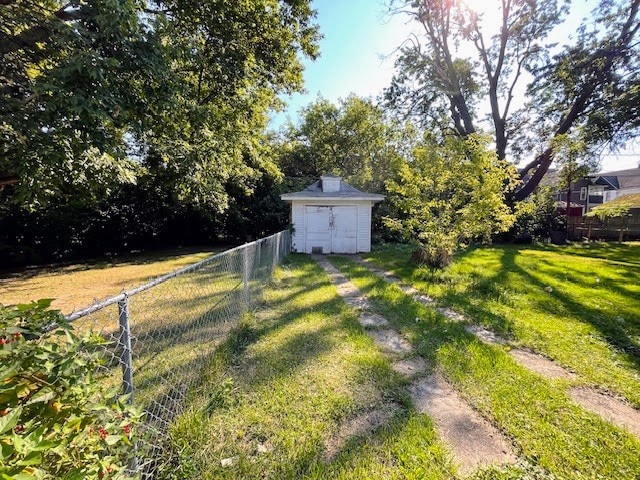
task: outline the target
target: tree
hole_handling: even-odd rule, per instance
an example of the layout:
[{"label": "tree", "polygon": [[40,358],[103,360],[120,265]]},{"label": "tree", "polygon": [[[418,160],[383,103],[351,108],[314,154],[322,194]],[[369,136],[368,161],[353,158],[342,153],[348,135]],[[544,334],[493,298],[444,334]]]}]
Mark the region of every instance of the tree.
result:
[{"label": "tree", "polygon": [[566,211],[567,223],[570,215],[572,184],[576,181],[584,178],[597,170],[598,164],[597,159],[589,156],[588,148],[584,141],[580,139],[572,139],[569,135],[565,134],[556,136],[553,140],[554,160],[559,167],[559,183],[565,188],[566,194]]},{"label": "tree", "polygon": [[412,127],[386,117],[382,109],[369,100],[352,95],[337,105],[321,97],[315,102],[304,108],[301,113],[302,120],[298,126],[290,125],[287,131],[282,145],[280,166],[286,176],[315,178],[326,173],[340,174],[347,182],[358,188],[373,192],[384,192],[384,183],[390,176],[395,162],[405,155],[415,141]]},{"label": "tree", "polygon": [[17,177],[13,199],[34,206],[64,195],[98,199],[114,182],[133,181],[141,173],[162,175],[173,180],[176,196],[209,209],[225,210],[229,199],[224,187],[230,181],[249,183],[260,174],[245,161],[249,156],[260,163],[260,136],[267,122],[267,110],[278,105],[277,94],[301,89],[303,71],[297,55],[317,55],[317,32],[312,23],[314,13],[307,0],[258,0],[246,2],[174,0],[159,2],[100,0],[65,3],[54,0],[21,1],[7,0],[0,3],[0,74],[4,84],[0,92],[0,137],[2,141],[0,177]]},{"label": "tree", "polygon": [[428,133],[422,144],[416,148],[412,158],[401,163],[398,170],[396,179],[387,182],[390,199],[400,212],[398,218],[386,217],[385,221],[388,227],[402,233],[406,239],[419,244],[418,260],[433,267],[443,267],[449,264],[455,251],[466,243],[477,240],[488,240],[492,234],[506,231],[516,219],[505,202],[506,195],[515,185],[515,170],[488,148],[488,140],[475,133],[463,138],[449,134],[442,140]]},{"label": "tree", "polygon": [[[448,126],[460,136],[470,135],[484,127],[491,131],[498,158],[518,160],[536,149],[535,157],[520,172],[523,185],[512,194],[515,201],[525,198],[533,191],[549,168],[555,153],[553,139],[579,129],[590,148],[626,139],[638,134],[638,117],[640,74],[637,36],[639,31],[638,12],[640,0],[622,1],[602,0],[589,18],[580,28],[574,44],[554,50],[547,39],[550,32],[562,22],[567,12],[567,4],[552,0],[500,0],[499,5],[501,16],[497,34],[490,36],[487,31],[485,19],[465,3],[447,0],[393,1],[393,8],[411,15],[423,28],[423,33],[402,47],[397,64],[398,72],[386,94],[388,103],[410,114],[416,114],[432,124],[448,117]],[[483,123],[479,103],[482,98],[488,98],[489,119]],[[529,77],[525,103],[517,106],[518,92]]]}]

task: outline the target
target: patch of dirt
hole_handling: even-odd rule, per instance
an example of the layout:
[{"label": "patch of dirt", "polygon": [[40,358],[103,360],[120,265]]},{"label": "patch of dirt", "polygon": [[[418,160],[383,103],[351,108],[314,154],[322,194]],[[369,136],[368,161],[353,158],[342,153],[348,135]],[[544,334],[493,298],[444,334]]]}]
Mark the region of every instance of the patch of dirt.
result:
[{"label": "patch of dirt", "polygon": [[338,432],[325,443],[325,460],[330,461],[336,458],[344,448],[351,438],[368,435],[388,423],[396,412],[401,407],[393,402],[371,411],[365,412],[349,420],[342,424]]},{"label": "patch of dirt", "polygon": [[362,295],[357,296],[344,296],[343,298],[344,302],[348,304],[352,308],[363,310],[370,309],[371,305],[367,297]]},{"label": "patch of dirt", "polygon": [[486,343],[500,345],[505,345],[509,343],[504,339],[494,332],[486,329],[482,327],[475,325],[469,325],[464,328],[469,332],[476,336],[477,338]]},{"label": "patch of dirt", "polygon": [[568,392],[572,399],[586,409],[601,416],[606,420],[628,431],[640,439],[640,411],[615,398],[605,394],[595,389],[586,387],[573,387]]},{"label": "patch of dirt", "polygon": [[526,368],[538,374],[543,377],[550,379],[564,379],[568,380],[575,379],[576,375],[554,362],[554,361],[543,356],[527,350],[521,349],[512,349],[508,353]]},{"label": "patch of dirt", "polygon": [[337,290],[339,295],[343,297],[348,296],[356,296],[361,295],[361,291],[350,282],[345,280],[345,281],[336,285]]},{"label": "patch of dirt", "polygon": [[388,329],[382,330],[372,330],[367,332],[367,333],[378,347],[388,352],[400,355],[406,354],[411,352],[413,348],[411,344],[398,333],[394,330]]},{"label": "patch of dirt", "polygon": [[392,364],[393,370],[397,372],[406,377],[413,377],[420,374],[426,372],[429,367],[428,362],[424,358],[420,357],[411,357],[413,358],[404,359],[396,362]]},{"label": "patch of dirt", "polygon": [[416,296],[420,294],[420,292],[415,288],[411,286],[405,285],[404,284],[399,286],[400,289],[405,293],[412,296]]},{"label": "patch of dirt", "polygon": [[451,450],[461,473],[465,475],[470,473],[477,469],[494,465],[501,465],[515,463],[517,459],[510,443],[499,431],[462,400],[441,374],[434,374],[426,378],[415,381],[410,388],[411,397],[416,408],[419,412],[428,414],[435,422],[438,433]]},{"label": "patch of dirt", "polygon": [[340,285],[348,282],[348,281],[344,275],[340,273],[327,273],[328,276],[331,282],[336,285]]},{"label": "patch of dirt", "polygon": [[388,325],[387,319],[380,315],[374,313],[362,312],[359,318],[359,323],[364,327],[375,328]]},{"label": "patch of dirt", "polygon": [[439,313],[443,315],[449,319],[456,322],[462,322],[466,320],[465,316],[449,308],[445,307],[440,307],[436,309]]},{"label": "patch of dirt", "polygon": [[426,305],[431,306],[435,303],[435,300],[427,295],[421,294],[415,296],[415,300]]}]

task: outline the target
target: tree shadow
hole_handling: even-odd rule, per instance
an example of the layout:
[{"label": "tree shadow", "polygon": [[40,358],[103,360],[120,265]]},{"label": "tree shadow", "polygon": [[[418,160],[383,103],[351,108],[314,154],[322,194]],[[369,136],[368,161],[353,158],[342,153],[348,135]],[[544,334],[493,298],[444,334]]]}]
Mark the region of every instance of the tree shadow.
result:
[{"label": "tree shadow", "polygon": [[[632,306],[636,304],[633,293],[623,287],[611,285],[611,289],[628,298],[630,308],[624,311],[628,320],[632,320],[622,324],[614,319],[606,317],[599,309],[591,307],[563,292],[561,288],[556,288],[547,294],[545,289],[549,289],[549,283],[537,273],[523,268],[518,261],[521,248],[529,249],[533,247],[502,246],[494,248],[487,248],[498,254],[496,260],[499,264],[497,271],[492,275],[473,278],[466,290],[459,292],[449,288],[441,298],[442,303],[459,307],[473,318],[503,334],[513,336],[514,323],[505,317],[491,312],[487,306],[487,302],[494,300],[505,303],[501,297],[509,276],[516,277],[509,279],[511,283],[515,282],[519,289],[526,285],[527,291],[546,292],[543,296],[529,297],[535,309],[557,317],[559,310],[565,310],[579,322],[588,323],[595,327],[604,341],[636,367],[640,369],[640,344],[634,338],[638,333],[638,327],[634,321]],[[570,268],[560,267],[545,259],[539,259],[539,263],[549,266],[549,272],[543,272],[547,275],[555,275],[560,279],[566,276]],[[415,267],[407,263],[401,267],[409,278],[415,274]],[[475,253],[475,249],[461,253],[459,258],[462,262]],[[575,270],[571,278],[579,278],[582,273]],[[547,250],[547,247],[535,247],[536,250]],[[587,282],[583,279],[580,284],[588,286]],[[618,252],[625,252],[626,248],[619,248]],[[481,300],[474,299],[477,294]],[[518,303],[507,306],[516,307]],[[609,288],[610,282],[605,287]]]}]

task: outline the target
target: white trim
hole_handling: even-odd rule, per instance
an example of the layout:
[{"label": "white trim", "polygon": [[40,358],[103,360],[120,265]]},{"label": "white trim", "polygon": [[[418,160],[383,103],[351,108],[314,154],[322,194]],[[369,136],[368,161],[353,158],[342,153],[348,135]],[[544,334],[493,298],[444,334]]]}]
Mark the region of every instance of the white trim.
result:
[{"label": "white trim", "polygon": [[581,187],[580,192],[580,200],[583,201],[587,199],[587,187]]}]

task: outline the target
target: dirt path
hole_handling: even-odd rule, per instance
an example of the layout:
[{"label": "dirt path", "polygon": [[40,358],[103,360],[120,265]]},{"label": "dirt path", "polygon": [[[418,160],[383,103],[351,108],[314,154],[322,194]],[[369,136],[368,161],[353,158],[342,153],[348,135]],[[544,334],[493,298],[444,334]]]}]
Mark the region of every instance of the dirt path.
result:
[{"label": "dirt path", "polygon": [[[587,387],[571,387],[567,393],[573,400],[584,408],[640,438],[640,412],[622,401],[595,388]],[[508,352],[516,361],[529,370],[547,379],[573,380],[578,378],[575,373],[568,370],[547,357],[523,348],[511,347]],[[354,256],[354,260],[387,282],[396,284],[403,292],[411,296],[417,301],[435,309],[440,313],[455,322],[467,322],[465,316],[447,307],[437,307],[435,301],[430,297],[421,293],[411,285],[404,284],[401,279],[390,272],[377,268],[359,256]],[[476,325],[467,325],[465,329],[485,343],[500,345],[510,345],[509,341],[501,337],[496,333]]]},{"label": "dirt path", "polygon": [[[425,359],[414,354],[412,345],[394,329],[390,328],[387,319],[370,311],[371,307],[367,298],[337,269],[322,256],[313,257],[325,271],[346,303],[360,311],[359,322],[366,328],[367,333],[381,350],[385,352],[393,362],[392,367],[401,374],[413,380],[409,388],[413,404],[418,412],[427,414],[431,417],[441,438],[449,447],[461,473],[466,475],[481,467],[514,463],[516,458],[509,440],[496,428],[460,398],[456,391],[438,371],[425,376],[430,367]],[[382,411],[366,412],[346,423],[338,434],[327,447],[327,454],[329,458],[334,455],[340,445],[344,444],[351,435],[358,435],[375,430],[390,419],[389,408]]]}]

